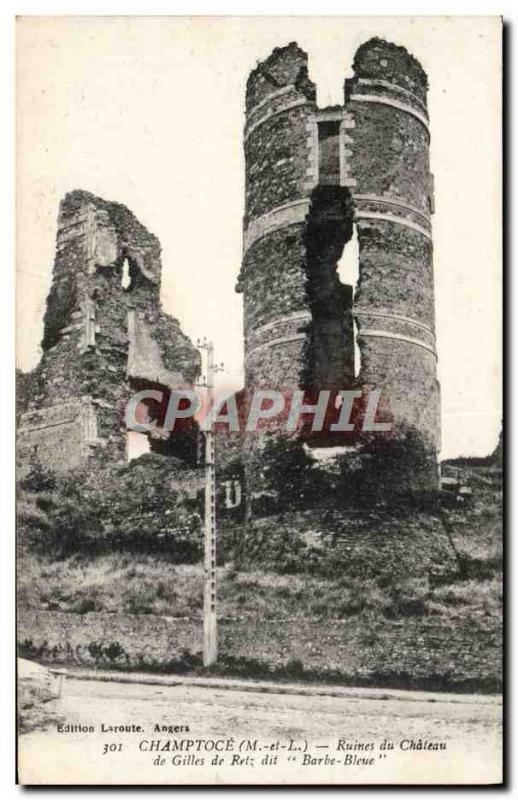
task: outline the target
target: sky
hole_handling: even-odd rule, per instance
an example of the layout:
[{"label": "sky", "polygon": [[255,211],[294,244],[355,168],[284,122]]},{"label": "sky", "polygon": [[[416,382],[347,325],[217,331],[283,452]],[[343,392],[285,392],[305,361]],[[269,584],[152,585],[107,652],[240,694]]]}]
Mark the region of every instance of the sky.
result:
[{"label": "sky", "polygon": [[294,40],[309,53],[309,75],[317,84],[319,106],[343,102],[343,84],[358,46],[375,34],[404,46],[418,58],[428,75],[432,171],[435,177],[434,256],[438,365],[442,404],[442,457],[488,454],[496,445],[501,419],[501,190],[500,21],[497,17],[21,17],[17,24],[17,357],[19,368],[29,370],[39,361],[44,307],[51,280],[59,201],[68,190],[82,189],[127,206],[162,244],[162,299],[164,310],[178,318],[184,331],[194,340],[204,336],[214,341],[217,361],[224,361],[226,371],[218,376],[219,386],[238,388],[243,385],[242,297],[234,291],[242,255],[242,220],[244,204],[244,162],[242,144],[245,87],[248,74],[272,49]]}]

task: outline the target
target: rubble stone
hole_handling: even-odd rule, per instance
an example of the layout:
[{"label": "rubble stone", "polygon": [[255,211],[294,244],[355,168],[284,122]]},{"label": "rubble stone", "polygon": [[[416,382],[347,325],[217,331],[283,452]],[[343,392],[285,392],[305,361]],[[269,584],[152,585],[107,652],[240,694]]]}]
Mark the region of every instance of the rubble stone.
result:
[{"label": "rubble stone", "polygon": [[192,385],[200,371],[200,354],[182,331],[177,320],[162,311],[160,299],[161,267],[159,242],[123,204],[111,203],[84,191],[74,191],[66,195],[60,206],[53,278],[44,318],[43,354],[39,364],[23,382],[22,410],[19,427],[19,454],[22,471],[27,468],[32,457],[51,470],[60,471],[80,466],[87,462],[97,466],[125,462],[127,455],[127,433],[124,414],[128,399],[137,388],[151,387],[169,390],[179,386]]}]

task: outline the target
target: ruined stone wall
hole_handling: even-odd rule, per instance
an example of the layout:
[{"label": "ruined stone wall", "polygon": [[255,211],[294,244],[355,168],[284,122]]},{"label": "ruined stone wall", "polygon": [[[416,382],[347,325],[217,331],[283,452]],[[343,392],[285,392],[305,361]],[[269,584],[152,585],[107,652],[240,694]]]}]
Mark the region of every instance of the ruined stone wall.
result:
[{"label": "ruined stone wall", "polygon": [[181,330],[178,321],[162,312],[160,301],[161,262],[159,241],[122,205],[108,202],[86,192],[77,191],[67,194],[60,206],[53,279],[46,306],[41,362],[32,373],[25,412],[20,419],[19,453],[23,465],[32,454],[49,467],[60,469],[78,465],[85,459],[93,459],[97,464],[124,461],[126,457],[127,435],[124,416],[127,401],[134,390],[148,386],[168,389],[193,382],[199,373],[200,360],[198,352]]}]

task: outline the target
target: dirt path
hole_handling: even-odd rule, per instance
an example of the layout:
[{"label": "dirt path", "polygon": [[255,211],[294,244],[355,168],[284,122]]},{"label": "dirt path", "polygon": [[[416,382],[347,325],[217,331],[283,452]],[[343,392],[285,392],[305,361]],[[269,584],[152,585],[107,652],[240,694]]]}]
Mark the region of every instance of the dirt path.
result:
[{"label": "dirt path", "polygon": [[[427,782],[487,783],[500,781],[501,744],[501,705],[498,698],[456,697],[412,693],[378,698],[357,696],[319,696],[292,694],[277,694],[184,684],[166,686],[80,680],[68,677],[62,697],[40,723],[40,728],[20,737],[20,771],[24,782],[143,783],[204,783],[222,780],[233,783],[326,782],[342,783]],[[106,731],[108,726],[127,726],[131,731]],[[382,748],[383,741],[393,743],[394,749]],[[59,724],[72,726],[72,733],[60,728]]]}]

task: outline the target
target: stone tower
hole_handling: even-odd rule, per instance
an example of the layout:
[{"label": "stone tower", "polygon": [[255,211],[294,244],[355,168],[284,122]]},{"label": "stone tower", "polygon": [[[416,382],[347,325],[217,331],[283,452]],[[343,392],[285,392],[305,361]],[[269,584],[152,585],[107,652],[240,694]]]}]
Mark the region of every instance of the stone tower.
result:
[{"label": "stone tower", "polygon": [[[427,78],[421,66],[404,48],[375,38],[358,48],[353,65],[354,77],[345,81],[344,105],[318,109],[315,86],[308,76],[307,55],[294,43],[277,49],[250,74],[247,84],[244,138],[246,185],[242,268],[236,289],[244,293],[245,377],[248,392],[259,386],[292,390],[348,389],[354,386],[381,389],[393,421],[393,435],[423,449],[422,469],[412,477],[412,488],[436,488],[440,430],[439,399],[436,365],[431,219],[433,208],[432,178],[429,167],[429,130],[426,100]],[[336,267],[356,227],[359,250],[359,279],[356,288],[340,283]],[[250,447],[249,487],[261,484],[265,466],[262,443],[256,440]],[[355,342],[359,351],[359,369],[355,375]]]},{"label": "stone tower", "polygon": [[[143,388],[160,388],[166,392],[180,385],[191,385],[199,374],[200,360],[198,352],[181,330],[178,321],[161,311],[160,295],[161,267],[159,242],[124,205],[107,202],[87,192],[75,191],[66,195],[60,205],[53,278],[45,313],[41,361],[28,378],[27,399],[19,428],[19,460],[25,467],[33,455],[45,466],[58,471],[87,463],[98,464],[117,463],[126,459],[128,437],[124,417],[127,402],[132,393]],[[161,452],[167,445],[161,438],[151,442],[151,448]]]}]

